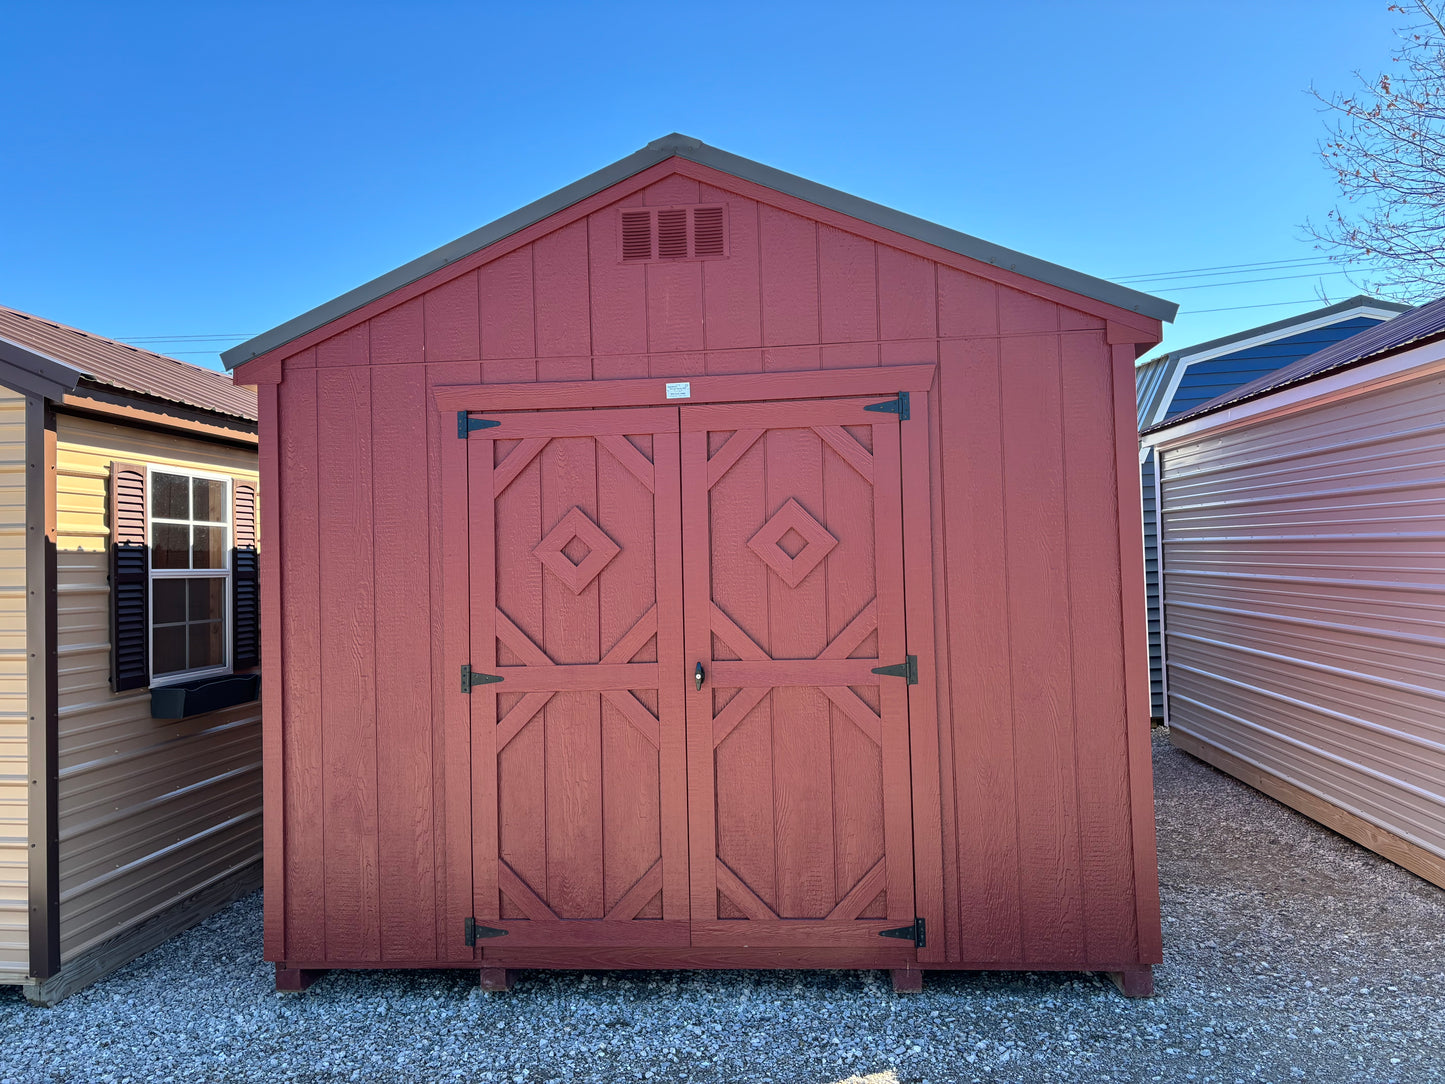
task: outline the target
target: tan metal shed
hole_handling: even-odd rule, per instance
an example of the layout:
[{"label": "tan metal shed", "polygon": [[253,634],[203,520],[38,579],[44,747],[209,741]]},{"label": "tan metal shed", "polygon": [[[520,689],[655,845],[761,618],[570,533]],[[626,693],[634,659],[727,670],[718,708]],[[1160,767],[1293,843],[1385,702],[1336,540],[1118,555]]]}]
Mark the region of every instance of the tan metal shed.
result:
[{"label": "tan metal shed", "polygon": [[1159,454],[1167,715],[1173,743],[1440,886],[1445,886],[1445,442],[1445,302],[1443,298],[1343,341],[1144,433]]},{"label": "tan metal shed", "polygon": [[53,1004],[260,884],[260,717],[257,660],[257,428],[255,396],[217,373],[0,306],[0,983],[19,984],[32,1001]]}]

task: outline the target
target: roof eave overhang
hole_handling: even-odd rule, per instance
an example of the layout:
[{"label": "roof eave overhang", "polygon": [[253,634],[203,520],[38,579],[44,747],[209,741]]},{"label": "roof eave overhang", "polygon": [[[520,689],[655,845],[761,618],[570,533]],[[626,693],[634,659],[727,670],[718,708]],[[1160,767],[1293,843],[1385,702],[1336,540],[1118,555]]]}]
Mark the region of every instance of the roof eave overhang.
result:
[{"label": "roof eave overhang", "polygon": [[1146,428],[1140,434],[1141,444],[1163,446],[1245,424],[1286,411],[1381,384],[1415,379],[1433,371],[1445,371],[1445,335],[1413,341],[1252,395]]},{"label": "roof eave overhang", "polygon": [[217,440],[254,447],[258,444],[258,425],[256,421],[225,414],[190,408],[178,403],[137,394],[83,380],[75,388],[53,398],[57,406],[69,411],[102,417],[109,421],[172,432],[203,440]]},{"label": "roof eave overhang", "polygon": [[20,392],[54,400],[75,388],[83,375],[79,370],[59,360],[7,339],[0,338],[0,382]]},{"label": "roof eave overhang", "polygon": [[306,312],[221,354],[221,358],[228,370],[264,356],[374,302],[669,159],[681,158],[972,259],[1156,321],[1173,321],[1179,305],[1150,295],[1009,249],[707,145],[693,138],[675,133],[648,144],[645,148]]}]

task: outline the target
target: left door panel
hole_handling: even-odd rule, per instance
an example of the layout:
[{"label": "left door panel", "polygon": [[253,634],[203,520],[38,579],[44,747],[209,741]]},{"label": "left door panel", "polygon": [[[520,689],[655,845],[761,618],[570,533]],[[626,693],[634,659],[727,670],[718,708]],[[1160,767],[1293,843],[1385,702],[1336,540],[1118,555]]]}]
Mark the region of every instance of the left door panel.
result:
[{"label": "left door panel", "polygon": [[571,945],[634,947],[687,945],[689,933],[680,546],[678,412],[667,408],[494,414],[468,438],[470,666],[487,679],[470,690],[474,916],[484,936],[478,948]]}]

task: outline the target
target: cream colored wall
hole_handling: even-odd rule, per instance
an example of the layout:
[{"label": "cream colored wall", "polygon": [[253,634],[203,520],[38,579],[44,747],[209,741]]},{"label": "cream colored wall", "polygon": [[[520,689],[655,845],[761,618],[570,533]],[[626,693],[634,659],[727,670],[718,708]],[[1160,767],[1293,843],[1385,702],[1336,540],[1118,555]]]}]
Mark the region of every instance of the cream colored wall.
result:
[{"label": "cream colored wall", "polygon": [[61,964],[261,857],[260,703],[172,722],[151,719],[149,690],[110,692],[107,484],[112,461],[217,471],[257,483],[256,452],[64,414],[57,421],[59,787]]},{"label": "cream colored wall", "polygon": [[0,981],[22,978],[28,972],[28,831],[26,659],[26,581],[25,396],[0,388]]}]

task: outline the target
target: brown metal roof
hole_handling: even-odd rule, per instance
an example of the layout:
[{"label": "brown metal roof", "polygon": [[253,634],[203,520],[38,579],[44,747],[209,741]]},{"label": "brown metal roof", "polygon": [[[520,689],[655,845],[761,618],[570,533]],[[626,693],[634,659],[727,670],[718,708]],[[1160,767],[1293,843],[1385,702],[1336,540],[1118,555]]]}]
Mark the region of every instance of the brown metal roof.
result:
[{"label": "brown metal roof", "polygon": [[0,336],[76,370],[88,383],[256,422],[258,415],[255,391],[233,383],[229,375],[145,350],[0,305]]}]

